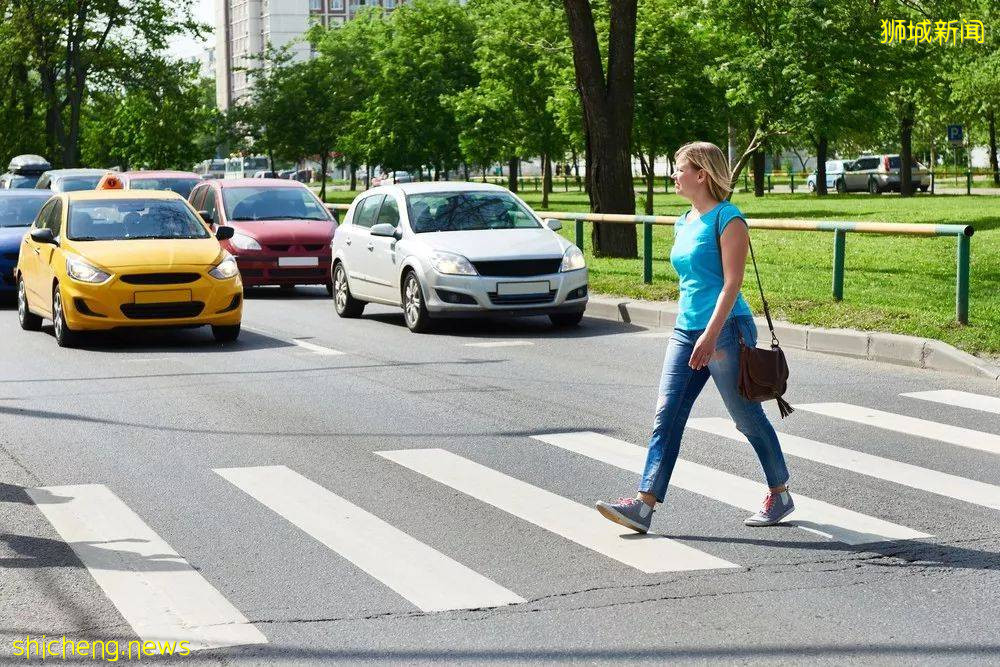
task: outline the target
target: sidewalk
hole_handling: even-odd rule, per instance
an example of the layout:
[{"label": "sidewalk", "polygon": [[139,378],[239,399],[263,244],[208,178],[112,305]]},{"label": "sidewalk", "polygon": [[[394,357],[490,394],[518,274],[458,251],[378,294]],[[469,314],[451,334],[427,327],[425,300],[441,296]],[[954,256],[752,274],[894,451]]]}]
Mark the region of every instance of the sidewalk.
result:
[{"label": "sidewalk", "polygon": [[[1000,386],[1000,367],[990,361],[976,357],[938,340],[880,332],[871,332],[848,329],[830,329],[795,324],[774,320],[775,334],[783,347],[801,349],[933,370],[991,379]],[[591,294],[586,311],[586,316],[630,323],[644,327],[672,328],[677,318],[677,302],[653,302]],[[760,345],[767,345],[771,339],[766,320],[763,316],[756,318]]]}]

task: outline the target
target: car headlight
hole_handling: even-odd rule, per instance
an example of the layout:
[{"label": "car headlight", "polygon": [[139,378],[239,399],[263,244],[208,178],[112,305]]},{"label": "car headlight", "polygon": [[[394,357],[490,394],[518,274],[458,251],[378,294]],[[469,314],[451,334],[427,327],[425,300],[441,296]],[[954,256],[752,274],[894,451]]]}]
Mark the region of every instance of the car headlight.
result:
[{"label": "car headlight", "polygon": [[69,276],[75,280],[83,282],[97,284],[105,282],[110,278],[110,274],[97,268],[84,260],[80,257],[66,254],[66,271]]},{"label": "car headlight", "polygon": [[561,272],[576,270],[585,268],[585,260],[583,252],[577,246],[572,245],[565,251],[560,268]]},{"label": "car headlight", "polygon": [[437,251],[432,255],[431,260],[432,266],[439,272],[445,274],[468,275],[477,275],[477,271],[468,259],[461,255],[441,251]]},{"label": "car headlight", "polygon": [[211,269],[208,273],[214,278],[223,280],[232,278],[239,274],[237,263],[234,257],[227,253],[221,262]]},{"label": "car headlight", "polygon": [[257,240],[247,235],[239,233],[235,233],[229,242],[236,248],[242,250],[261,250],[261,247]]}]

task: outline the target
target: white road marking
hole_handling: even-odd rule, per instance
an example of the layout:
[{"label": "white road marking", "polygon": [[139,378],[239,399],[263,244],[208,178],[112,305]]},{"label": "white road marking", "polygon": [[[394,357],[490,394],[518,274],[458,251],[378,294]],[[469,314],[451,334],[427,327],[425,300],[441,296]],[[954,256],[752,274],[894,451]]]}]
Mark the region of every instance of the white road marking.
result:
[{"label": "white road marking", "polygon": [[434,480],[601,554],[647,573],[740,567],[729,562],[665,537],[652,535],[623,540],[622,534],[632,532],[605,519],[592,507],[588,507],[506,475],[442,449],[421,449],[376,452],[384,457]]},{"label": "white road marking", "polygon": [[250,644],[267,643],[267,638],[124,503],[105,485],[87,484],[26,489],[39,509],[74,552],[135,632],[143,641],[174,642],[187,641],[191,650]]},{"label": "white road marking", "polygon": [[883,429],[940,441],[955,445],[1000,455],[1000,436],[989,433],[877,410],[870,408],[844,403],[830,402],[832,403],[796,404],[795,408]]},{"label": "white road marking", "polygon": [[930,391],[903,393],[901,396],[983,411],[1000,415],[1000,397],[996,397],[955,390],[936,390]]},{"label": "white road marking", "polygon": [[[994,509],[1000,509],[1000,486],[968,479],[857,451],[844,448],[789,434],[778,433],[784,453],[868,476],[970,503]],[[738,431],[732,421],[725,418],[689,419],[688,427],[746,443],[746,437]]]},{"label": "white road marking", "polygon": [[[788,523],[820,535],[852,545],[891,540],[926,538],[928,534],[794,493],[795,509]],[[672,485],[748,511],[757,511],[767,491],[766,485],[689,461],[678,458],[671,479]],[[642,474],[647,452],[646,448],[593,432],[571,432],[532,436],[533,438],[638,474]]]},{"label": "white road marking", "polygon": [[425,612],[490,607],[526,602],[523,598],[419,541],[285,466],[215,469],[216,473],[364,571],[390,588]]},{"label": "white road marking", "polygon": [[319,355],[332,356],[343,355],[344,352],[334,349],[314,344],[304,340],[296,338],[292,338],[291,341],[296,345]]},{"label": "white road marking", "polygon": [[536,344],[531,341],[495,341],[491,342],[467,343],[463,345],[469,347],[490,348],[509,347],[528,346],[532,346]]}]

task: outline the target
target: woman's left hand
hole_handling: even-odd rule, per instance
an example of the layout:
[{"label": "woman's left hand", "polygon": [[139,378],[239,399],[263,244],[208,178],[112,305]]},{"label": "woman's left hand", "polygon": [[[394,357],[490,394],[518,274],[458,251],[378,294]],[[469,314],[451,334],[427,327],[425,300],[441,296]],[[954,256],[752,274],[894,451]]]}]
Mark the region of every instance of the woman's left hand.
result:
[{"label": "woman's left hand", "polygon": [[718,336],[705,331],[698,339],[695,344],[689,362],[689,366],[696,371],[708,365],[715,351]]}]

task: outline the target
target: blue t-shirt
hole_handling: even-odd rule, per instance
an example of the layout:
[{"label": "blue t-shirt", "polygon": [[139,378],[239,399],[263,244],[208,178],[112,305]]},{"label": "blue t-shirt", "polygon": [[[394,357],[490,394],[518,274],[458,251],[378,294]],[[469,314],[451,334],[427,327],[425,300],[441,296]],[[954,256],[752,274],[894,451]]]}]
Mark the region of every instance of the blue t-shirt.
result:
[{"label": "blue t-shirt", "polygon": [[[741,212],[733,203],[722,202],[699,217],[685,212],[675,224],[675,240],[670,255],[670,260],[679,277],[680,300],[678,317],[675,326],[679,329],[694,330],[705,329],[713,313],[724,284],[719,238],[726,227],[734,218],[744,218]],[[750,308],[740,292],[728,317],[753,314]]]}]

